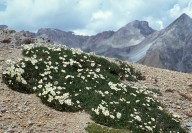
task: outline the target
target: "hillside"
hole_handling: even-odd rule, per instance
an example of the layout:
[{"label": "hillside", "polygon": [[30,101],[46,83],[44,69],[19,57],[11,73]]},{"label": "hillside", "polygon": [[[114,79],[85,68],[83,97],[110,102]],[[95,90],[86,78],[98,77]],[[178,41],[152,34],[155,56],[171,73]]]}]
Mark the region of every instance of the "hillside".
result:
[{"label": "hillside", "polygon": [[[56,111],[42,104],[38,98],[33,94],[25,94],[14,91],[10,89],[1,81],[0,92],[2,94],[0,97],[1,101],[0,105],[1,109],[0,116],[0,121],[4,122],[2,123],[0,128],[0,132],[14,132],[24,131],[39,132],[72,132],[70,131],[79,132],[85,132],[83,127],[86,127],[86,123],[91,121],[89,115],[83,111],[76,113],[69,113]],[[190,107],[192,107],[191,103],[192,99],[192,75],[183,73],[176,72],[155,68],[148,67],[141,65],[129,63],[138,70],[140,70],[147,80],[143,80],[136,82],[130,82],[124,81],[128,84],[141,87],[146,87],[158,92],[156,98],[162,102],[165,109],[169,112],[173,112],[175,117],[179,117],[179,121],[183,123],[190,122],[192,121],[192,111]],[[5,64],[5,60],[10,59],[17,60],[19,54],[21,58],[21,49],[7,49],[3,48],[0,52],[1,57],[0,61],[1,65]],[[2,74],[2,68],[1,71]]]}]

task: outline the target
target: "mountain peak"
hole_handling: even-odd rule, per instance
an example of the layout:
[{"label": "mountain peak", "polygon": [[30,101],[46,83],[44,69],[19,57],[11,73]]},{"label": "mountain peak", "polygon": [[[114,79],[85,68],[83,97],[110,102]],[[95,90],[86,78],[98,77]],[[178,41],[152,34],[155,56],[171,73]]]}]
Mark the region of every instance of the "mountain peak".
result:
[{"label": "mountain peak", "polygon": [[181,22],[188,21],[192,21],[192,19],[189,17],[191,16],[189,16],[185,13],[184,13],[178,17],[175,21],[178,22],[176,21]]},{"label": "mountain peak", "polygon": [[149,25],[147,21],[143,21],[135,20],[127,24],[124,28],[129,29],[131,27],[133,27],[139,29],[141,34],[145,36],[145,37],[148,36],[148,35],[153,33],[154,32],[156,31],[150,27],[149,26]]},{"label": "mountain peak", "polygon": [[133,26],[137,28],[141,27],[142,26],[148,26],[148,22],[147,21],[143,21],[135,20],[131,22],[126,25],[126,27]]},{"label": "mountain peak", "polygon": [[192,23],[192,19],[189,17],[191,16],[189,16],[185,13],[184,13],[178,17],[175,21],[168,26],[168,28],[169,28],[175,25],[177,26],[180,25],[184,26],[185,25],[191,25]]},{"label": "mountain peak", "polygon": [[182,17],[182,19],[186,18],[189,19],[187,18],[191,19],[190,16],[189,17],[186,13],[182,13],[184,14],[181,14],[179,18],[181,19]]}]

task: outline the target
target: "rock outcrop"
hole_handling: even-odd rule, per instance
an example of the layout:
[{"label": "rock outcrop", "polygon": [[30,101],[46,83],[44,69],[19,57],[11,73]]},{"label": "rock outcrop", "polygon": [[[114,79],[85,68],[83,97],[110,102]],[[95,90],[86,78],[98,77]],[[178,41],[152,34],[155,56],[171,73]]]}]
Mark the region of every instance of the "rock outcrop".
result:
[{"label": "rock outcrop", "polygon": [[182,14],[182,15],[166,28],[156,33],[155,33],[148,38],[147,38],[132,51],[132,52],[137,51],[138,47],[145,49],[146,47],[149,48],[145,50],[146,54],[145,56],[144,54],[138,58],[138,62],[146,65],[151,66],[173,70],[185,72],[192,72],[192,19],[188,16],[186,14]]}]

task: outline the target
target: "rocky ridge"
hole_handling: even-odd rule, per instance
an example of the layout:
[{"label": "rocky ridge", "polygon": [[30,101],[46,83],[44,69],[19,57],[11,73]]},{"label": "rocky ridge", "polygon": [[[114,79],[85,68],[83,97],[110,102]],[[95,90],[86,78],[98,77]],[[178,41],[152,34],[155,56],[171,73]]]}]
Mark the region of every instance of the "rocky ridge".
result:
[{"label": "rocky ridge", "polygon": [[[148,66],[152,66],[161,68],[165,68],[171,70],[186,72],[192,72],[192,66],[191,62],[192,56],[191,57],[192,51],[191,53],[192,39],[192,19],[187,15],[186,14],[182,14],[181,16],[172,23],[166,28],[152,35],[152,37],[146,38],[140,45],[139,43],[137,47],[142,47],[143,49],[147,47],[146,51],[146,55],[140,56],[141,58],[137,61],[140,63],[148,65]],[[132,51],[133,53],[138,50],[136,49]]]}]

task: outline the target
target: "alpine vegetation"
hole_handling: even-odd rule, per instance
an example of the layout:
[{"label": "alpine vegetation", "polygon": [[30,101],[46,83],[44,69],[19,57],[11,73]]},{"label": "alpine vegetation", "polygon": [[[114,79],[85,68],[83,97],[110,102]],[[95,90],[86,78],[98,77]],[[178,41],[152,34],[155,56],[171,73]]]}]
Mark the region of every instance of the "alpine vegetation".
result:
[{"label": "alpine vegetation", "polygon": [[142,133],[174,132],[185,133],[185,130],[180,127],[180,123],[164,111],[159,101],[149,95],[149,91],[145,89],[133,87],[121,82],[124,80],[137,82],[139,80],[144,80],[144,77],[137,71],[126,63],[119,61],[113,62],[104,57],[97,56],[92,53],[84,53],[80,50],[76,49],[70,49],[64,46],[44,44],[31,44],[29,45],[24,45],[23,53],[24,57],[17,63],[10,61],[12,60],[7,61],[8,65],[3,74],[3,80],[11,89],[25,93],[36,93],[43,103],[57,110],[62,111],[76,112],[79,111],[84,110],[91,115],[94,121],[102,125],[119,129],[128,129],[136,133]]}]

